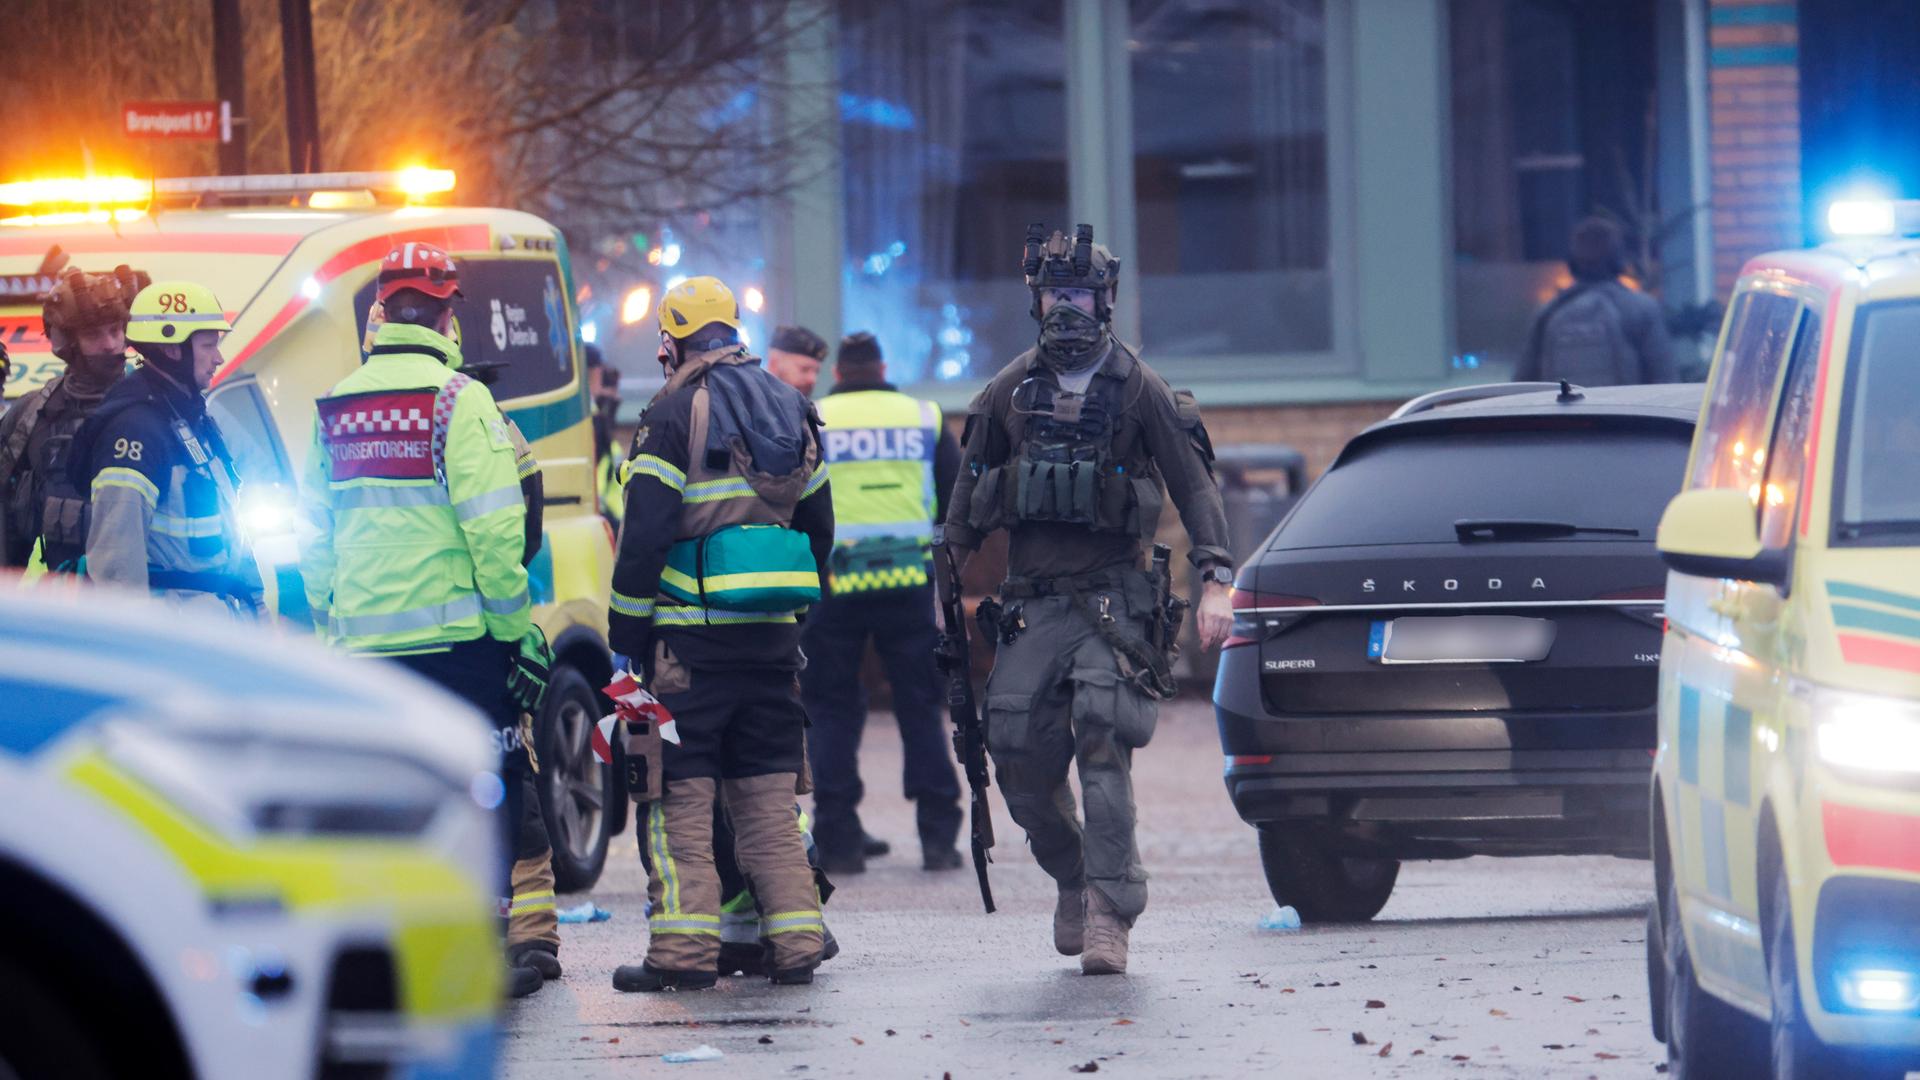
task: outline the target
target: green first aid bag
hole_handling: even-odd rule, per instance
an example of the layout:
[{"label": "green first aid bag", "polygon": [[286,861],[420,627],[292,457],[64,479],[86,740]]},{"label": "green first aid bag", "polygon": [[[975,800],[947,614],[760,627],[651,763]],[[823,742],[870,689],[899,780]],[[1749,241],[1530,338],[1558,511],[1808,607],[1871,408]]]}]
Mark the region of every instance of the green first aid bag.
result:
[{"label": "green first aid bag", "polygon": [[728,526],[706,537],[680,541],[671,548],[659,582],[662,594],[681,603],[732,611],[755,612],[791,612],[818,602],[820,598],[819,576],[808,539],[803,533],[773,524]]}]

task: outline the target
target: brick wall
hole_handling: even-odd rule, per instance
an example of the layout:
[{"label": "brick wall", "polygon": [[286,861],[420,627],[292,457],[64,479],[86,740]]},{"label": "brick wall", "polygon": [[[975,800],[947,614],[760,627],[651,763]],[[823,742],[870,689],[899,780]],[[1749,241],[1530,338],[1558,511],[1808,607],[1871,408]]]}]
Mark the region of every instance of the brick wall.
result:
[{"label": "brick wall", "polygon": [[1204,413],[1209,433],[1216,446],[1237,443],[1285,443],[1306,455],[1309,479],[1320,476],[1347,441],[1369,424],[1386,417],[1399,405],[1398,401],[1279,406],[1239,407],[1205,406]]},{"label": "brick wall", "polygon": [[1803,246],[1804,237],[1801,213],[1797,4],[1778,0],[1712,0],[1710,11],[1709,56],[1713,247],[1716,290],[1723,296],[1729,292],[1745,260],[1767,250]]}]

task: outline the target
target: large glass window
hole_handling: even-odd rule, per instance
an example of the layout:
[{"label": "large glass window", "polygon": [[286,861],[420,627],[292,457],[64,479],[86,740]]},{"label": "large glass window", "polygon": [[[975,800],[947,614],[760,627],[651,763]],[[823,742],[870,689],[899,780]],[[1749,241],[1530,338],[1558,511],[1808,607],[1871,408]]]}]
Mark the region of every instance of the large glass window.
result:
[{"label": "large glass window", "polygon": [[1328,351],[1333,346],[1328,197],[1327,6],[1323,0],[1132,0],[1131,66],[1138,259],[1121,252],[1126,276],[1137,282],[1144,345],[1156,361],[1176,357]]},{"label": "large glass window", "polygon": [[1657,290],[1661,271],[1640,239],[1661,230],[1661,210],[1653,196],[1655,175],[1650,142],[1657,50],[1654,0],[1451,0],[1449,8],[1455,252],[1456,367],[1512,364],[1524,350],[1534,314],[1571,280],[1563,263],[1572,226],[1589,214],[1601,213],[1621,223],[1629,238],[1631,270],[1644,286]]},{"label": "large glass window", "polygon": [[1035,330],[1017,262],[1027,222],[1059,220],[1067,207],[1065,60],[1061,6],[1005,0],[844,0],[839,6],[839,54],[844,226],[843,319],[847,331],[868,330],[878,336],[895,382],[986,378],[1034,342]]}]

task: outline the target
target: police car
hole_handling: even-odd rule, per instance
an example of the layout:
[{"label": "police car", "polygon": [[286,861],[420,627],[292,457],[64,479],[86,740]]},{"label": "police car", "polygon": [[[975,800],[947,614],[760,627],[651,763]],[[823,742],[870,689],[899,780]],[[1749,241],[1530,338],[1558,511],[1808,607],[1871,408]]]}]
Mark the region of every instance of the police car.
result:
[{"label": "police car", "polygon": [[310,445],[315,401],[357,366],[379,261],[393,245],[413,240],[437,244],[457,259],[465,301],[457,309],[466,357],[507,362],[494,393],[531,443],[546,478],[545,540],[529,571],[535,618],[552,642],[558,662],[547,706],[536,731],[543,811],[553,841],[555,876],[562,891],[587,888],[601,872],[609,836],[624,828],[626,808],[617,770],[601,765],[590,750],[591,730],[602,710],[596,692],[613,674],[605,636],[613,536],[598,512],[589,401],[565,240],[556,227],[534,216],[509,210],[442,205],[457,181],[450,171],[418,168],[388,173],[346,173],[139,180],[105,177],[0,184],[0,332],[15,365],[4,392],[10,400],[48,381],[63,365],[48,350],[37,295],[63,260],[88,272],[125,263],[161,278],[204,283],[227,306],[234,328],[222,345],[227,364],[216,374],[209,402],[245,474],[241,512],[279,617],[298,626],[308,622],[294,541],[297,475]]},{"label": "police car", "polygon": [[493,911],[500,843],[488,810],[502,795],[487,723],[460,702],[413,678],[297,640],[270,641],[136,599],[110,605],[47,587],[0,590],[0,789],[0,921],[0,1077],[134,1076],[247,1080],[343,1076],[464,1077],[492,1075],[502,967]]},{"label": "police car", "polygon": [[1779,1076],[1898,1075],[1920,1065],[1920,364],[1920,204],[1836,204],[1830,222],[1843,238],[1816,249],[1763,255],[1744,267],[1728,309],[1682,491],[1664,511],[1657,543],[1670,567],[1651,806],[1657,899],[1650,917],[1648,961],[1655,1034],[1666,1041],[1674,1076],[1763,1069],[1766,1055]]}]

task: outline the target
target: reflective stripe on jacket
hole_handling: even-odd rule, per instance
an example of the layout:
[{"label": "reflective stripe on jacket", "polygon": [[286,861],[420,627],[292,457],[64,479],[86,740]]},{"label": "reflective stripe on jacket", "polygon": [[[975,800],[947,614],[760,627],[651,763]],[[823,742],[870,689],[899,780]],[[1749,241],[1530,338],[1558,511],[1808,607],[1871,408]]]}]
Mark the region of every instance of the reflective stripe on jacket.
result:
[{"label": "reflective stripe on jacket", "polygon": [[836,562],[832,586],[837,593],[922,585],[928,581],[929,545],[937,498],[934,462],[943,419],[937,406],[891,389],[843,391],[828,396],[817,405],[824,423],[823,450],[831,475],[836,527]]},{"label": "reflective stripe on jacket", "polygon": [[459,355],[455,343],[426,328],[389,322],[379,330],[375,347],[418,347],[375,355],[317,404],[315,432],[303,486],[304,529],[301,566],[316,624],[328,638],[357,651],[389,653],[429,652],[488,634],[500,641],[518,641],[531,625],[528,578],[522,562],[526,513],[513,441],[504,417],[484,386],[456,375],[448,363]]}]

